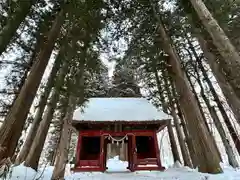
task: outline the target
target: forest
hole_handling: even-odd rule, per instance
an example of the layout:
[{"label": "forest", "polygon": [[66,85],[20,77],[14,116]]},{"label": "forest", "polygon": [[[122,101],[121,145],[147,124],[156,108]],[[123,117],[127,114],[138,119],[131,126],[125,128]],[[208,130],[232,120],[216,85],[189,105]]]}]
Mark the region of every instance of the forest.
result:
[{"label": "forest", "polygon": [[18,165],[22,163],[26,166],[37,170],[44,152],[44,163],[49,163],[54,167],[52,179],[63,178],[66,164],[70,161],[68,157],[71,150],[71,136],[75,131],[71,124],[73,113],[76,108],[84,105],[90,97],[108,97],[125,96],[118,91],[121,78],[139,87],[142,91],[131,96],[143,96],[147,98],[159,109],[172,116],[173,120],[167,127],[173,159],[191,168],[198,167],[200,172],[213,173],[219,173],[223,171],[220,165],[222,158],[218,144],[219,139],[227,156],[228,163],[235,168],[239,167],[240,143],[240,1],[230,0],[127,0],[121,1],[113,0],[3,0],[0,3],[0,144],[0,166]]}]

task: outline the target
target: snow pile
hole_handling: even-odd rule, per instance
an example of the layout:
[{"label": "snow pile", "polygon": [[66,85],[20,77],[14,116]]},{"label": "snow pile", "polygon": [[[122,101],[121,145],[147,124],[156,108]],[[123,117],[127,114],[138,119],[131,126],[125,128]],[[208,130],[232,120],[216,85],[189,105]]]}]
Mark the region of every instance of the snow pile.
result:
[{"label": "snow pile", "polygon": [[50,180],[51,178],[54,167],[50,166],[48,166],[44,168],[39,169],[39,170],[36,174],[36,171],[31,168],[25,166],[21,164],[21,165],[11,168],[9,173],[7,177],[7,180],[46,180]]},{"label": "snow pile", "polygon": [[128,162],[122,161],[119,160],[119,156],[114,157],[113,159],[109,159],[107,162],[107,172],[119,172],[130,171],[126,168],[128,167]]},{"label": "snow pile", "polygon": [[[175,163],[172,167],[163,172],[155,171],[150,172],[148,171],[126,172],[127,162],[123,162],[119,161],[118,156],[113,159],[108,160],[107,165],[109,169],[106,173],[97,172],[89,173],[91,172],[74,173],[70,173],[68,165],[65,179],[68,180],[125,180],[123,179],[130,180],[240,180],[240,169],[237,170],[227,166],[223,167],[224,169],[224,173],[215,175],[200,173],[195,170],[191,169],[187,167],[183,167],[179,162]],[[13,168],[7,180],[50,180],[52,175],[53,167],[47,167],[40,170],[36,173],[35,171],[30,168],[25,167],[22,165]]]}]

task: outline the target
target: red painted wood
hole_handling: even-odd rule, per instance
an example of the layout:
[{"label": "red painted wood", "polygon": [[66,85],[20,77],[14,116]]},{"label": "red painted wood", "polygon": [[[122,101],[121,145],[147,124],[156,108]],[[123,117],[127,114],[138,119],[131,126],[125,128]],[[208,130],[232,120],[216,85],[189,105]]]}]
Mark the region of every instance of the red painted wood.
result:
[{"label": "red painted wood", "polygon": [[80,160],[79,162],[79,166],[77,167],[88,166],[98,166],[99,168],[100,164],[100,162],[97,158],[97,160]]},{"label": "red painted wood", "polygon": [[107,152],[104,151],[104,137],[102,134],[100,142],[100,159],[99,160],[100,166],[103,170],[105,166],[104,164],[105,164],[104,160],[105,154],[103,154]]},{"label": "red painted wood", "polygon": [[136,165],[137,159],[136,144],[136,138],[134,134],[132,137],[132,171],[134,171]]},{"label": "red painted wood", "polygon": [[133,159],[132,161],[133,157],[132,155],[133,155],[132,151],[133,153],[132,146],[132,140],[133,136],[129,136],[128,139],[128,169],[132,171]]},{"label": "red painted wood", "polygon": [[135,164],[140,165],[148,165],[146,164],[154,165],[158,165],[157,160],[157,158],[146,158],[144,159],[137,159],[137,163]]},{"label": "red painted wood", "polygon": [[[128,168],[132,171],[139,170],[164,170],[164,167],[162,167],[160,157],[160,151],[158,145],[156,133],[158,133],[156,131],[146,130],[126,131],[120,132],[93,130],[89,130],[87,131],[83,131],[79,132],[79,135],[77,147],[77,153],[76,157],[77,161],[76,166],[73,170],[76,172],[79,171],[105,171],[106,169],[106,160],[107,146],[106,142],[107,142],[104,136],[108,136],[109,134],[112,136],[123,136],[128,135],[128,158],[129,164]],[[82,137],[85,136],[101,136],[101,140],[100,147],[101,148],[99,158],[96,160],[81,160],[80,157],[82,142]],[[137,158],[136,145],[136,136],[150,136],[154,138],[154,143],[153,148],[156,150],[154,151],[156,154],[155,159],[153,158],[139,159]],[[155,164],[159,166],[157,167],[138,167],[138,165],[144,165],[147,164]]]},{"label": "red painted wood", "polygon": [[109,131],[93,130],[88,130],[84,131],[81,131],[80,134],[82,136],[99,136],[111,134],[109,135],[114,136],[125,136],[127,134],[132,135],[130,134],[134,134],[136,136],[153,136],[155,132],[151,130],[142,130],[126,131],[119,132]]},{"label": "red painted wood", "polygon": [[155,166],[157,167],[136,167],[135,166],[134,171],[138,170],[136,171],[145,170],[150,170],[151,171],[152,170],[163,171],[166,169],[163,167],[159,167]]},{"label": "red painted wood", "polygon": [[76,163],[75,163],[78,167],[80,159],[81,145],[82,141],[82,137],[79,132],[78,139],[77,147],[76,154]]},{"label": "red painted wood", "polygon": [[71,170],[75,172],[90,172],[99,171],[103,172],[106,170],[100,167],[76,167],[71,169]]}]

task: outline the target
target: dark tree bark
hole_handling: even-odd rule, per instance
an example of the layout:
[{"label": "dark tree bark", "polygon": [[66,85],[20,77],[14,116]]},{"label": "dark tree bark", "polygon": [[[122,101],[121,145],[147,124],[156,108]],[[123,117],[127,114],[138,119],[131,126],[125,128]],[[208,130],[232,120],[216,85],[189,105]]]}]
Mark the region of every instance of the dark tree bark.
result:
[{"label": "dark tree bark", "polygon": [[176,126],[176,130],[179,142],[185,166],[193,167],[190,156],[189,156],[187,147],[185,143],[184,137],[182,132],[178,117],[177,116],[174,105],[175,105],[174,100],[172,94],[172,92],[170,88],[169,77],[168,73],[166,71],[167,69],[165,68],[165,72],[163,69],[163,78],[165,85],[165,89],[167,93],[169,104],[170,109],[172,117],[173,117],[175,128]]},{"label": "dark tree bark", "polygon": [[6,157],[11,157],[14,153],[16,147],[26,120],[26,118],[32,103],[35,96],[40,83],[44,72],[47,65],[56,40],[60,31],[61,26],[63,22],[65,11],[61,10],[57,16],[53,25],[51,29],[48,34],[48,38],[46,43],[45,43],[38,56],[25,83],[24,84],[18,97],[15,101],[2,126],[0,130],[0,141],[1,147],[6,150],[0,152],[0,160]]},{"label": "dark tree bark", "polygon": [[[180,155],[179,154],[176,141],[174,135],[172,124],[171,122],[170,122],[167,127],[168,127],[168,132],[171,145],[171,148],[173,156],[174,162],[179,161],[181,163]],[[161,86],[161,81],[160,81],[157,69],[156,64],[153,65],[154,71],[154,73],[156,80],[158,90],[162,105],[163,109],[163,113],[164,112],[168,114],[168,110],[163,93],[162,84]]]},{"label": "dark tree bark", "polygon": [[178,96],[173,83],[171,78],[170,80],[172,93],[174,98],[175,104],[176,102],[177,114],[181,122],[181,126],[182,125],[185,136],[186,142],[188,146],[188,147],[192,162],[194,168],[196,168],[198,164],[197,161],[198,163],[198,157],[196,156],[196,152],[195,152],[196,150],[194,148],[193,140],[189,133],[189,131],[188,131],[184,116],[180,107],[178,100]]},{"label": "dark tree bark", "polygon": [[14,13],[10,14],[6,23],[2,30],[0,32],[0,55],[5,51],[12,38],[15,34],[17,30],[20,25],[25,19],[27,15],[28,15],[33,4],[35,4],[36,0],[26,1],[19,0],[17,3],[18,3],[18,7],[16,8]]},{"label": "dark tree bark", "polygon": [[189,46],[194,56],[201,71],[204,77],[204,79],[207,83],[214,98],[214,100],[217,104],[217,106],[219,110],[220,111],[226,125],[234,142],[240,156],[240,138],[239,138],[237,133],[231,122],[231,121],[228,116],[215,89],[211,81],[208,76],[206,71],[202,63],[202,61],[198,56],[192,44],[188,38],[187,38]]},{"label": "dark tree bark", "polygon": [[177,146],[176,141],[174,135],[172,124],[171,122],[170,122],[167,127],[168,129],[169,138],[171,146],[172,153],[174,161],[174,162],[178,162],[177,161],[181,163],[180,155],[179,155]]},{"label": "dark tree bark", "polygon": [[59,120],[60,124],[60,133],[58,138],[57,141],[55,148],[54,149],[53,147],[54,151],[52,155],[49,159],[50,165],[53,166],[55,165],[55,163],[58,151],[59,151],[59,146],[61,137],[61,133],[63,129],[63,126],[64,120],[63,120],[66,114],[67,109],[68,105],[68,101],[69,99],[68,97],[64,97],[64,101],[62,105],[63,107],[61,109],[61,116]]},{"label": "dark tree bark", "polygon": [[191,3],[197,14],[203,25],[204,26],[211,37],[213,41],[213,45],[214,44],[218,50],[218,51],[223,58],[219,59],[220,63],[220,65],[224,70],[226,74],[224,74],[226,78],[232,87],[236,95],[240,98],[240,85],[239,87],[240,81],[240,56],[236,49],[231,42],[223,30],[219,25],[207,8],[202,0],[190,0]]},{"label": "dark tree bark", "polygon": [[30,167],[36,170],[37,170],[40,156],[45,142],[50,125],[51,121],[52,121],[53,115],[57,105],[58,100],[59,102],[60,90],[61,86],[63,85],[65,76],[68,70],[68,63],[66,62],[64,62],[64,64],[62,68],[60,70],[58,77],[56,81],[55,86],[52,91],[51,98],[50,96],[50,101],[44,114],[43,119],[40,123],[35,137],[28,155],[27,156],[24,165],[28,167]]},{"label": "dark tree bark", "polygon": [[217,114],[216,109],[212,106],[211,106],[210,102],[205,93],[205,91],[202,83],[200,78],[200,74],[197,72],[195,72],[197,76],[196,78],[201,90],[201,95],[210,113],[216,127],[220,135],[226,151],[230,165],[231,165],[235,168],[239,166],[234,154],[233,150],[232,149],[231,145],[230,145],[226,135],[225,131],[219,118]]},{"label": "dark tree bark", "polygon": [[47,98],[48,100],[49,95],[54,84],[54,80],[58,71],[60,67],[61,59],[61,49],[56,59],[50,75],[49,75],[47,84],[46,85],[44,91],[40,97],[40,98],[37,110],[32,124],[27,137],[21,150],[15,162],[15,164],[19,164],[23,162],[26,158],[32,145],[34,139],[36,135],[37,130],[42,119],[42,116],[47,103]]},{"label": "dark tree bark", "polygon": [[219,157],[217,155],[218,152],[212,142],[210,133],[208,132],[202,116],[200,112],[199,108],[190,89],[186,76],[181,67],[181,61],[179,57],[171,43],[169,36],[166,34],[165,29],[156,11],[156,8],[152,2],[151,4],[153,8],[154,15],[157,21],[158,28],[158,32],[162,39],[162,44],[165,51],[169,56],[169,62],[172,68],[172,72],[174,72],[173,77],[174,82],[176,86],[176,89],[179,95],[179,101],[182,107],[185,116],[187,121],[188,128],[195,142],[194,144],[196,151],[197,156],[203,157],[198,159],[199,169],[202,172],[214,173],[218,173],[222,172],[220,165]]},{"label": "dark tree bark", "polygon": [[218,153],[219,161],[223,161],[222,160],[221,154],[218,148],[215,140],[209,128],[207,120],[202,108],[201,103],[200,101],[197,93],[194,86],[188,73],[186,73],[187,78],[192,89],[194,95],[197,101],[197,103],[198,105],[204,120],[205,126],[206,124],[207,129],[211,136],[212,142],[216,148]]},{"label": "dark tree bark", "polygon": [[72,119],[74,111],[76,106],[77,98],[73,96],[70,96],[69,98],[69,102],[65,117],[64,116],[63,123],[63,128],[61,133],[61,137],[59,145],[59,149],[56,161],[51,179],[54,180],[64,179],[64,176],[66,164],[68,160],[68,154],[70,145],[70,141],[72,132],[72,127],[71,129],[72,123]]},{"label": "dark tree bark", "polygon": [[226,79],[221,72],[223,72],[222,68],[219,66],[218,59],[223,57],[217,57],[217,56],[215,52],[212,52],[214,48],[211,44],[207,41],[198,33],[196,33],[196,36],[199,42],[201,48],[204,53],[204,55],[208,62],[221,89],[227,101],[233,112],[235,117],[239,124],[240,124],[240,100],[236,95],[228,81]]}]

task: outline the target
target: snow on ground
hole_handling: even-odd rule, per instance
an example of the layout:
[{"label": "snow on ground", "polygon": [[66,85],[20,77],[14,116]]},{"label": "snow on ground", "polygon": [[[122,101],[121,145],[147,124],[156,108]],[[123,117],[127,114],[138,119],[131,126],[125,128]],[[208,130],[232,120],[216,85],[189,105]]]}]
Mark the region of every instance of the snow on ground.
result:
[{"label": "snow on ground", "polygon": [[[118,160],[118,158],[108,160],[107,165],[109,169],[106,173],[96,172],[92,173],[88,172],[82,173],[74,173],[74,174],[70,172],[70,166],[67,166],[66,175],[65,179],[68,180],[125,180],[123,179],[130,180],[240,180],[240,169],[237,170],[230,167],[224,167],[224,173],[215,175],[206,174],[197,172],[197,170],[194,170],[187,167],[182,167],[180,163],[176,163],[165,171],[164,172],[152,171],[153,172],[148,171],[126,172],[127,162],[123,162]],[[37,173],[33,170],[22,165],[14,167],[8,180],[50,180],[52,175],[53,167],[46,167],[42,173],[42,169]]]}]

